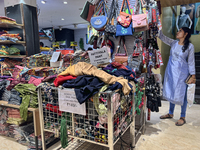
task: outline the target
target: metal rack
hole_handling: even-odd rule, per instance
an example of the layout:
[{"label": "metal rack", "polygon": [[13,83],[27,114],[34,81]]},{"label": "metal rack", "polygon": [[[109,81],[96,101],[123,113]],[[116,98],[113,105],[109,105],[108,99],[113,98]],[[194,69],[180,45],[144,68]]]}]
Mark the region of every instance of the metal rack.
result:
[{"label": "metal rack", "polygon": [[75,139],[77,141],[83,141],[95,144],[109,148],[109,150],[114,150],[114,146],[120,139],[126,131],[129,131],[130,136],[131,146],[134,147],[135,145],[136,137],[140,133],[144,133],[145,127],[145,105],[141,108],[141,112],[140,124],[143,124],[139,126],[137,134],[135,131],[135,118],[136,116],[135,111],[135,107],[134,94],[126,96],[120,91],[116,92],[112,91],[101,92],[86,101],[86,116],[70,113],[64,112],[60,112],[58,106],[58,88],[52,88],[53,101],[49,99],[43,89],[41,88],[38,89],[38,95],[40,115],[41,128],[42,142],[43,146],[43,150],[47,149],[46,148],[44,136],[44,131],[53,132],[57,135],[60,135],[60,118],[64,115],[67,121],[67,125],[68,137]]}]

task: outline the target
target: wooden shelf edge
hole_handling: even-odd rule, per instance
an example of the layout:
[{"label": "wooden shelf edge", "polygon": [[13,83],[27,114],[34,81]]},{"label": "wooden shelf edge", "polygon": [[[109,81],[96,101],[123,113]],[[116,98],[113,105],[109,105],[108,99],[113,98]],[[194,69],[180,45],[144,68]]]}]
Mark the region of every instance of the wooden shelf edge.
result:
[{"label": "wooden shelf edge", "polygon": [[[0,100],[0,106],[4,106],[8,107],[15,108],[19,109],[21,107],[18,105],[9,104],[7,103],[9,102]],[[38,110],[38,108],[28,108],[29,111],[33,112]]]},{"label": "wooden shelf edge", "polygon": [[13,23],[5,23],[0,21],[0,27],[3,28],[15,28],[13,27],[17,28],[21,28],[25,25],[21,24]]},{"label": "wooden shelf edge", "polygon": [[0,40],[0,44],[25,44],[25,41],[16,41],[16,43],[13,42],[8,40]]},{"label": "wooden shelf edge", "polygon": [[40,39],[49,40],[49,38],[47,37],[39,37]]},{"label": "wooden shelf edge", "polygon": [[0,55],[0,58],[4,57],[15,58],[23,58],[27,56],[25,55]]}]

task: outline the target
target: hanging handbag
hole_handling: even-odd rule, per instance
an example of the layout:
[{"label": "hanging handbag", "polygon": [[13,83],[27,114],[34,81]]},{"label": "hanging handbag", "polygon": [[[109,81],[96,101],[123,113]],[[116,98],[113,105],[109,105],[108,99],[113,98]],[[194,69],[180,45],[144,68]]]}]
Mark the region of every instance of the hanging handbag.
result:
[{"label": "hanging handbag", "polygon": [[[142,14],[142,11],[141,6],[142,8],[141,4],[141,2],[143,6],[143,4],[142,0],[139,0],[140,7],[139,10],[140,8],[139,12],[140,14],[135,15],[135,13],[132,17],[132,25],[135,30],[135,32],[138,32],[148,30],[149,26],[148,28],[147,14]],[[137,7],[137,2],[136,5],[135,7]]]},{"label": "hanging handbag", "polygon": [[[104,0],[102,0],[99,4],[96,10],[96,12],[94,15],[93,16],[91,19],[91,24],[93,27],[94,28],[97,30],[101,30],[106,25],[107,21],[107,14],[105,6],[105,4]],[[97,12],[97,15],[100,13],[100,14],[104,13],[104,15],[97,16],[96,16],[96,14]],[[101,6],[102,4],[102,8]]]},{"label": "hanging handbag", "polygon": [[113,0],[111,4],[111,6],[110,11],[108,15],[109,17],[108,16],[109,19],[108,24],[106,26],[105,31],[108,33],[115,34],[116,32],[116,26],[114,22],[114,21],[117,17],[118,13],[117,14],[118,10],[118,7],[119,9],[118,4],[115,0]]},{"label": "hanging handbag", "polygon": [[86,1],[81,13],[80,16],[82,19],[87,20],[89,9],[90,5],[92,5],[92,3],[88,1]]},{"label": "hanging handbag", "polygon": [[126,36],[134,34],[133,33],[132,25],[130,24],[128,28],[126,28],[118,24],[116,28],[116,36]]},{"label": "hanging handbag", "polygon": [[[128,53],[125,45],[125,41],[124,37],[120,37],[119,44],[117,47],[117,49],[115,55],[115,59],[114,57],[116,63],[117,62],[118,62],[125,65],[126,66],[128,62]],[[123,41],[123,45],[125,52],[126,53],[118,53],[119,49],[120,49],[121,41]]]},{"label": "hanging handbag", "polygon": [[[117,18],[118,23],[122,25],[124,27],[129,27],[129,25],[130,25],[132,20],[131,19],[131,12],[130,11],[129,0],[123,0],[120,12],[119,16]],[[129,13],[128,15],[126,12],[123,12],[123,8],[124,10],[125,3],[127,3],[127,6]]]},{"label": "hanging handbag", "polygon": [[143,59],[142,52],[143,52],[142,48],[142,44],[140,40],[138,39],[136,39],[134,43],[134,50],[133,54],[128,57],[128,63],[131,68],[135,71],[136,75],[137,75],[141,74],[143,66]]},{"label": "hanging handbag", "polygon": [[92,16],[93,16],[95,9],[95,5],[90,4],[89,7],[88,16],[87,17],[87,21],[90,22]]}]

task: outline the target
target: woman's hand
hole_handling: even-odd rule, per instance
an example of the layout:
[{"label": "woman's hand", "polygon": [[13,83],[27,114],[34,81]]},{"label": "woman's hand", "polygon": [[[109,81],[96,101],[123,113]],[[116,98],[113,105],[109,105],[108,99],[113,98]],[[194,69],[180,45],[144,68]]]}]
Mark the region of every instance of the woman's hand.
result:
[{"label": "woman's hand", "polygon": [[195,84],[196,82],[196,76],[194,75],[193,74],[189,82],[187,83],[190,84]]}]

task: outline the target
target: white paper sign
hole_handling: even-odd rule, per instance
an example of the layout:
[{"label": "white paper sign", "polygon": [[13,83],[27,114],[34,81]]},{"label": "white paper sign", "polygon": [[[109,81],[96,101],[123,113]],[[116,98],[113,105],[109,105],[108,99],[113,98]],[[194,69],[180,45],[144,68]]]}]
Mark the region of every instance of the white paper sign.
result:
[{"label": "white paper sign", "polygon": [[73,113],[77,114],[86,115],[86,107],[85,103],[84,103],[80,105],[80,104],[76,98],[76,95],[74,90],[72,89],[58,89],[58,94],[59,106],[59,110],[62,111]]},{"label": "white paper sign", "polygon": [[108,50],[107,52],[107,47],[103,47],[103,48],[97,50],[89,51],[88,52],[90,60],[90,63],[95,66],[99,65],[100,64],[109,63],[110,58],[109,57]]}]

